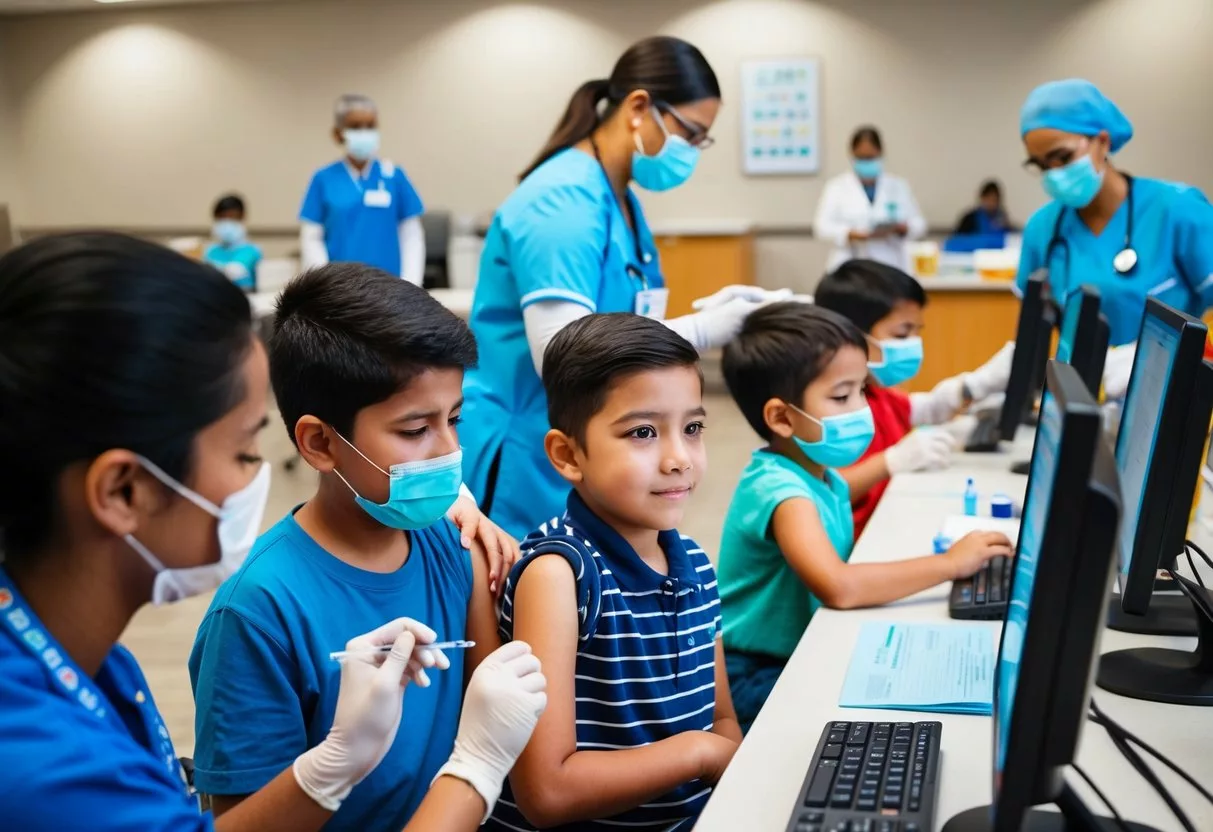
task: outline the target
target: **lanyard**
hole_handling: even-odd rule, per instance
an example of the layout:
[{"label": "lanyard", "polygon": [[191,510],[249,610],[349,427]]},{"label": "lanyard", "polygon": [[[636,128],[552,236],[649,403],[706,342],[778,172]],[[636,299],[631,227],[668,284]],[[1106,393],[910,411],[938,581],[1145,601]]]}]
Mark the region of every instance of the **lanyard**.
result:
[{"label": "lanyard", "polygon": [[[81,670],[59,646],[35,615],[26,605],[4,569],[0,566],[0,625],[14,636],[14,640],[48,669],[60,694],[70,700],[74,701],[97,718],[128,730],[110,704],[104,693],[94,687],[89,676]],[[160,756],[171,776],[181,778],[181,770],[167,730],[160,715],[149,698],[140,693],[135,699],[150,722],[154,741],[158,741]]]},{"label": "lanyard", "polygon": [[[374,167],[378,161],[374,159],[369,159],[365,169],[365,176],[358,175],[347,160],[343,160],[344,167],[351,180],[360,194],[365,194],[370,179],[374,172]],[[384,190],[384,181],[381,173],[379,180],[378,190]]]},{"label": "lanyard", "polygon": [[[595,157],[613,200],[618,208],[620,214],[626,218],[624,207],[619,201],[601,158],[600,151],[595,141],[591,135],[589,141]],[[642,249],[637,228],[628,228],[633,242],[635,258],[638,263],[647,263],[651,258]],[[629,262],[624,268],[628,275],[640,281],[642,290],[649,289],[647,278],[641,268]],[[612,218],[608,213],[607,242],[603,255],[604,267],[606,262],[612,238]],[[633,222],[635,220],[633,211]]]}]

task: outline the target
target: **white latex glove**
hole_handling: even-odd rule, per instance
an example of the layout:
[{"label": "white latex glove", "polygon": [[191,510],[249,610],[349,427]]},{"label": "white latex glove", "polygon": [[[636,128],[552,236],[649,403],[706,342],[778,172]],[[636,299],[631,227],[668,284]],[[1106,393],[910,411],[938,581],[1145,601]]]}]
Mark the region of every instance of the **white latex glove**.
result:
[{"label": "white latex glove", "polygon": [[1010,375],[1015,343],[1011,341],[1005,344],[995,355],[979,368],[961,377],[970,392],[973,401],[979,401],[996,392],[1005,392]]},{"label": "white latex glove", "polygon": [[1102,380],[1105,395],[1109,399],[1122,399],[1126,395],[1134,361],[1137,344],[1135,342],[1123,346],[1110,348],[1107,353]]},{"label": "white latex glove", "polygon": [[915,426],[941,424],[951,419],[964,404],[964,384],[962,376],[954,376],[938,383],[930,392],[910,394],[911,412],[911,424]]},{"label": "white latex glove", "polygon": [[916,471],[940,470],[949,466],[956,446],[955,440],[950,433],[940,430],[913,430],[899,442],[885,451],[886,464],[891,475]]},{"label": "white latex glove", "polygon": [[665,321],[667,326],[685,338],[700,352],[725,345],[739,332],[746,317],[765,303],[760,301],[752,301],[742,297],[737,297],[722,304],[713,306],[694,313]]},{"label": "white latex glove", "polygon": [[464,780],[480,794],[486,803],[485,821],[489,817],[499,796],[504,780],[529,741],[538,719],[546,707],[546,680],[541,671],[540,662],[525,642],[513,641],[496,650],[483,660],[469,680],[453,752],[435,778],[447,775]]},{"label": "white latex glove", "polygon": [[701,311],[721,306],[735,299],[741,299],[758,303],[768,303],[792,298],[792,293],[791,289],[766,290],[756,286],[733,284],[725,287],[713,294],[693,301],[692,308],[697,311]]},{"label": "white latex glove", "polygon": [[[451,663],[441,651],[421,647],[436,640],[436,633],[425,625],[408,618],[400,618],[348,642],[345,650],[356,653],[341,660],[340,686],[332,727],[323,741],[298,757],[292,767],[300,788],[325,809],[335,812],[354,787],[381,762],[394,741],[400,723],[405,684],[410,680],[423,687],[430,685],[424,668],[448,669]],[[391,653],[376,652],[375,648],[391,644]]]}]

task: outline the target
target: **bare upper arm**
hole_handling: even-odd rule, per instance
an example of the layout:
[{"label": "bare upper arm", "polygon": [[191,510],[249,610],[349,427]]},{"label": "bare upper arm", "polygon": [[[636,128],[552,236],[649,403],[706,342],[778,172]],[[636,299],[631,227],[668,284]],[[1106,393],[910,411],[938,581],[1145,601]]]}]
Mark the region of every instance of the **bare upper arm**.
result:
[{"label": "bare upper arm", "polygon": [[836,597],[844,574],[845,567],[827,534],[815,504],[807,498],[797,497],[782,502],[774,511],[771,522],[771,532],[784,558],[807,588],[829,606]]},{"label": "bare upper arm", "polygon": [[246,799],[249,795],[204,795],[201,804],[203,809],[209,809],[215,817],[218,817],[234,808],[240,803]]},{"label": "bare upper arm", "polygon": [[497,619],[496,601],[489,587],[489,567],[486,553],[478,541],[473,541],[469,555],[472,565],[472,588],[468,606],[467,617],[466,638],[476,642],[475,647],[469,649],[464,664],[465,684],[482,660],[501,645]]}]

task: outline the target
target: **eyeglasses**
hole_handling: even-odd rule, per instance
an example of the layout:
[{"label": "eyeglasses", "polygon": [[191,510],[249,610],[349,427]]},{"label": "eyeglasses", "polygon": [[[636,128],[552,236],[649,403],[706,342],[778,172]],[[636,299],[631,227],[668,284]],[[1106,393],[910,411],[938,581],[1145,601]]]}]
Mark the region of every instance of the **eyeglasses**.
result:
[{"label": "eyeglasses", "polygon": [[654,105],[659,112],[669,114],[687,134],[685,137],[690,144],[702,150],[708,149],[714,145],[715,141],[714,137],[708,135],[708,128],[691,121],[684,117],[673,107],[663,102],[655,102]]},{"label": "eyeglasses", "polygon": [[1039,176],[1048,171],[1063,167],[1069,164],[1076,158],[1084,154],[1090,146],[1091,139],[1085,137],[1078,145],[1058,147],[1048,152],[1042,160],[1030,158],[1022,163],[1023,168],[1029,173],[1035,176]]}]

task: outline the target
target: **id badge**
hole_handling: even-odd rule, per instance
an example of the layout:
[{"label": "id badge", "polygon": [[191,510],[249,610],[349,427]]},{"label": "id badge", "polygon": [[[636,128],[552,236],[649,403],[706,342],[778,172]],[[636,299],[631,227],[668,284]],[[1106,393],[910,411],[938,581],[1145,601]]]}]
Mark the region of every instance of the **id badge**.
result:
[{"label": "id badge", "polygon": [[636,294],[634,310],[635,314],[657,320],[665,320],[669,292],[667,288],[642,289]]},{"label": "id badge", "polygon": [[385,208],[391,207],[392,203],[392,196],[391,191],[384,189],[376,189],[374,190],[366,190],[364,193],[364,205],[368,207]]}]

